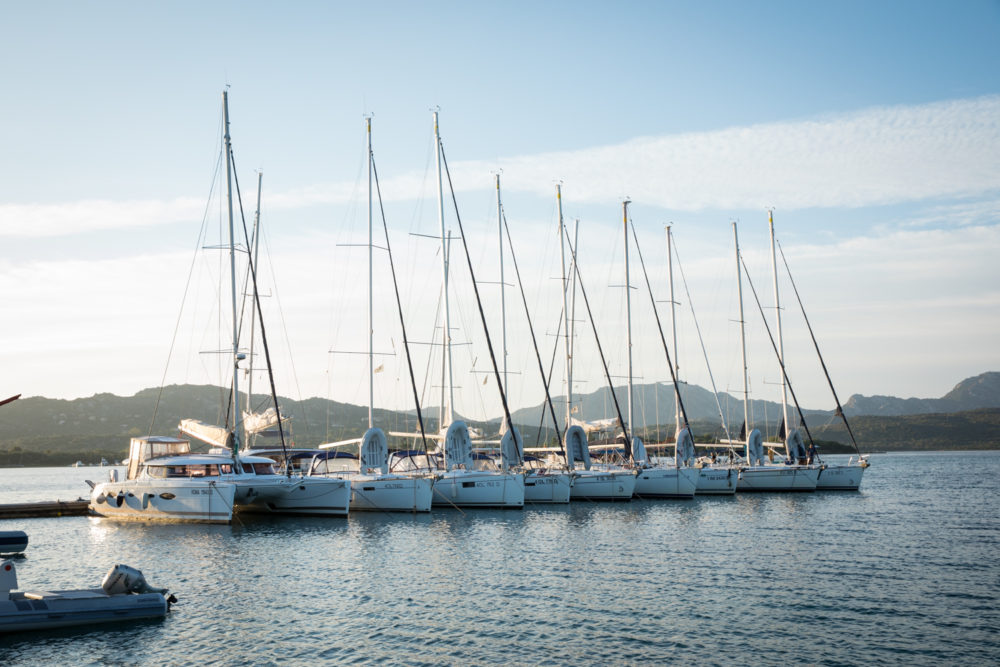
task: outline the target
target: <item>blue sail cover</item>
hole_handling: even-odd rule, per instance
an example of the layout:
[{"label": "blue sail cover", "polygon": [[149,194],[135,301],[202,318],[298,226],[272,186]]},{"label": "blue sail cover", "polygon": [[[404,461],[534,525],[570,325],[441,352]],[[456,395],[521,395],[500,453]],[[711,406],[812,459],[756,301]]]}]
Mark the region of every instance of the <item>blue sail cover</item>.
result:
[{"label": "blue sail cover", "polygon": [[459,467],[469,470],[473,470],[472,447],[467,425],[462,421],[454,421],[448,428],[444,442],[445,465],[446,471]]},{"label": "blue sail cover", "polygon": [[367,430],[363,437],[360,449],[360,472],[367,472],[373,470],[377,470],[384,474],[388,473],[388,442],[384,433],[379,427],[374,427]]},{"label": "blue sail cover", "polygon": [[589,470],[592,464],[589,451],[587,436],[583,429],[577,425],[573,425],[567,429],[565,440],[565,445],[568,459],[567,464],[572,470],[575,463],[580,463],[584,469]]}]

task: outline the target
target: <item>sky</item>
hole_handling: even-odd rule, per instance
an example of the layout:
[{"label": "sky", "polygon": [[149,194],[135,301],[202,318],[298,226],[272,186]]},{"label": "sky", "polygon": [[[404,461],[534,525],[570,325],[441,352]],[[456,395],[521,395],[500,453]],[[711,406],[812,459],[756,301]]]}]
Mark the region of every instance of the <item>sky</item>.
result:
[{"label": "sky", "polygon": [[[225,384],[232,325],[224,217],[225,185],[219,166],[223,90],[228,90],[235,166],[244,216],[251,223],[262,175],[260,291],[278,394],[368,404],[366,115],[372,118],[372,143],[417,382],[425,407],[441,401],[440,248],[432,109],[439,110],[440,132],[470,257],[467,263],[447,183],[445,224],[451,235],[449,281],[455,410],[470,417],[495,417],[503,413],[468,268],[473,265],[494,349],[507,342],[507,395],[512,409],[539,403],[545,395],[508,248],[501,291],[495,175],[544,367],[552,362],[562,312],[556,186],[561,185],[565,224],[578,227],[578,269],[594,315],[588,319],[578,292],[574,320],[574,392],[592,392],[605,384],[591,321],[616,385],[627,376],[626,313],[631,310],[633,377],[640,383],[671,381],[637,250],[641,251],[667,341],[673,341],[665,228],[672,229],[677,356],[681,380],[738,394],[743,387],[733,223],[761,309],[743,281],[750,394],[779,400],[780,371],[763,322],[775,333],[780,311],[787,377],[805,408],[834,407],[787,275],[779,274],[776,312],[767,212],[842,402],[852,394],[939,397],[965,378],[1000,367],[1000,2],[778,2],[289,2],[4,2],[2,126],[0,138],[0,392],[68,399],[187,382]],[[409,409],[413,403],[384,237],[379,226],[374,248],[375,407]],[[622,202],[627,199],[636,237],[630,241],[630,307],[626,309]],[[561,352],[552,377],[553,394],[566,391]]]}]

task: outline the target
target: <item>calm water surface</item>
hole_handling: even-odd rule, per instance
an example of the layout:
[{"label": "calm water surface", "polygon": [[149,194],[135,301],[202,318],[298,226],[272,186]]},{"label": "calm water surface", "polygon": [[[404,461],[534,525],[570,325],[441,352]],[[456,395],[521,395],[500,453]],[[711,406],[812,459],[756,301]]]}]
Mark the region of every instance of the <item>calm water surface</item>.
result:
[{"label": "calm water surface", "polygon": [[[858,493],[769,494],[676,501],[638,501],[614,505],[583,503],[518,511],[437,511],[427,516],[360,514],[337,520],[245,518],[228,526],[180,525],[145,526],[85,517],[0,521],[0,529],[24,529],[31,537],[27,556],[17,562],[20,588],[96,587],[107,570],[119,561],[141,569],[151,585],[167,587],[180,599],[167,619],[88,631],[38,632],[0,638],[0,665],[234,665],[364,663],[443,664],[813,664],[822,665],[999,664],[1000,656],[1000,453],[876,454]],[[0,469],[0,503],[75,498],[88,492],[82,479],[103,479],[107,471],[97,468]]]}]

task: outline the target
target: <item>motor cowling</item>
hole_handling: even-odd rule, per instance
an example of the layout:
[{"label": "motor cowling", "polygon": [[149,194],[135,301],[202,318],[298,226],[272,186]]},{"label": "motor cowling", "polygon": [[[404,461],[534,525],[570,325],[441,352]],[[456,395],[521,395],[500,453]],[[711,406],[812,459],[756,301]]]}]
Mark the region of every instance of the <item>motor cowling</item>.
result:
[{"label": "motor cowling", "polygon": [[152,588],[146,581],[141,571],[123,564],[116,564],[111,568],[102,581],[101,587],[107,595],[137,593],[158,593],[165,594],[167,589]]}]

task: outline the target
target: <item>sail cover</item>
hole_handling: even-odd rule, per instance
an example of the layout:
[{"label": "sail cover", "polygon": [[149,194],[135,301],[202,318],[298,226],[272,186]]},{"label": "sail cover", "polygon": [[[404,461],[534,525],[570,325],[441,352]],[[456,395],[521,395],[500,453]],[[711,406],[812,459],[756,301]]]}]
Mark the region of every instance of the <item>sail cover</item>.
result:
[{"label": "sail cover", "polygon": [[473,470],[472,449],[468,428],[463,421],[457,420],[450,425],[447,431],[444,442],[445,458],[445,470],[451,470],[456,467],[461,466],[468,470]]},{"label": "sail cover", "polygon": [[632,450],[633,460],[638,463],[644,463],[648,462],[648,458],[644,444],[641,439],[637,437],[632,437]]},{"label": "sail cover", "polygon": [[185,419],[180,422],[178,427],[181,432],[191,437],[211,445],[224,448],[229,448],[228,437],[228,431],[223,427],[208,424],[199,420],[191,419]]},{"label": "sail cover", "polygon": [[754,428],[750,433],[747,439],[747,450],[748,464],[752,466],[764,465],[763,438],[759,429]]},{"label": "sail cover", "polygon": [[[263,412],[256,413],[250,412],[243,412],[243,422],[246,433],[253,434],[261,432],[271,428],[278,424],[278,413],[272,406]],[[287,422],[287,418],[281,420]]]},{"label": "sail cover", "polygon": [[380,428],[374,427],[367,430],[363,437],[360,447],[360,468],[363,473],[372,470],[379,470],[383,474],[388,473],[388,442],[384,433]]},{"label": "sail cover", "polygon": [[588,471],[591,467],[591,461],[586,433],[579,425],[574,424],[567,429],[565,440],[565,445],[568,459],[567,463],[571,470],[574,468],[574,463],[579,463]]},{"label": "sail cover", "polygon": [[803,462],[807,459],[807,454],[805,445],[801,433],[798,429],[792,429],[788,434],[786,441],[786,447],[789,454],[790,458]]},{"label": "sail cover", "polygon": [[516,427],[504,433],[500,443],[502,468],[506,471],[512,467],[521,463],[523,459],[523,441],[519,432]]},{"label": "sail cover", "polygon": [[689,428],[684,427],[677,432],[675,438],[677,460],[684,465],[692,465],[695,457],[695,450],[693,437]]},{"label": "sail cover", "polygon": [[572,424],[583,429],[585,433],[588,433],[610,429],[617,425],[617,419],[613,418],[603,419],[599,420],[585,421],[572,418]]}]

